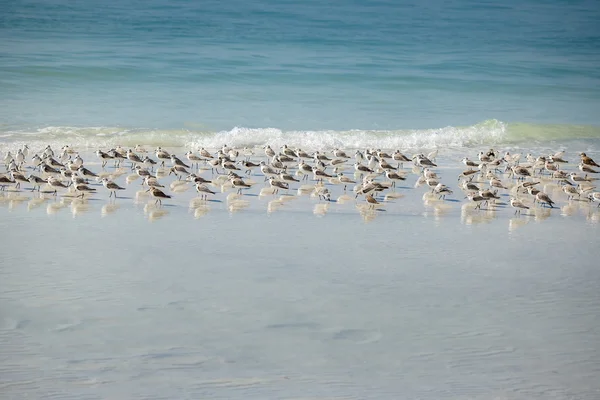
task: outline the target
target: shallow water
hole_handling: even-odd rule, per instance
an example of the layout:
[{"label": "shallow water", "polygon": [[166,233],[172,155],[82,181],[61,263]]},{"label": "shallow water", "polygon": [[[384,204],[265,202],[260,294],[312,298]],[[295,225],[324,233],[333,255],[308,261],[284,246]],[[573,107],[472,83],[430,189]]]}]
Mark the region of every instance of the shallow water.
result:
[{"label": "shallow water", "polygon": [[509,217],[491,224],[460,225],[455,217],[440,219],[416,217],[378,218],[366,225],[349,213],[306,218],[289,211],[266,216],[259,212],[211,213],[196,221],[182,208],[172,208],[169,217],[151,224],[134,212],[121,212],[118,218],[101,219],[98,214],[85,214],[75,220],[66,212],[47,217],[34,213],[12,213],[1,207],[0,230],[7,233],[1,271],[2,320],[0,327],[1,367],[0,380],[3,393],[10,398],[47,395],[62,398],[301,398],[399,398],[499,398],[503,399],[552,398],[593,399],[600,393],[597,378],[600,362],[597,344],[600,303],[594,246],[599,226],[574,219],[552,218],[511,230]]}]

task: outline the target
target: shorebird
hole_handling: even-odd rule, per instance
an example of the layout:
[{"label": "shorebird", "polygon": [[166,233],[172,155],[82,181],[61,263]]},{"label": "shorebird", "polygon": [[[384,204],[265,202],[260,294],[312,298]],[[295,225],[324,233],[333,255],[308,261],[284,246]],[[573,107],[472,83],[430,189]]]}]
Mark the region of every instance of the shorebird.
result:
[{"label": "shorebird", "polygon": [[8,166],[14,159],[10,151],[7,151],[7,152],[3,160],[4,163],[8,170]]},{"label": "shorebird", "polygon": [[65,188],[65,189],[69,186],[67,186],[59,180],[56,178],[51,176],[47,178],[47,182],[53,189],[54,187],[54,195],[58,194],[57,193],[57,188]]},{"label": "shorebird", "polygon": [[467,197],[468,199],[476,204],[475,209],[481,209],[481,202],[485,201],[487,200],[483,197],[477,194],[477,193],[472,192],[467,195]]},{"label": "shorebird", "polygon": [[[526,188],[527,192],[532,196],[537,196],[537,194],[541,192],[541,191],[533,186],[529,186],[527,187]],[[536,200],[537,199],[534,199],[534,204]]]},{"label": "shorebird", "polygon": [[567,185],[563,184],[561,187],[562,191],[567,195],[567,200],[572,200],[576,194],[579,198],[580,197],[580,193],[577,189],[577,188],[571,185]]},{"label": "shorebird", "polygon": [[432,190],[432,194],[434,192],[435,188],[439,183],[439,181],[435,179],[431,178],[427,178],[426,177],[425,182]]},{"label": "shorebird", "polygon": [[355,184],[356,182],[349,178],[343,175],[343,173],[338,173],[338,178],[341,183],[344,184],[344,191],[346,191],[348,183],[349,184]]},{"label": "shorebird", "polygon": [[161,167],[162,165],[164,168],[165,162],[166,161],[171,159],[171,158],[169,153],[161,148],[162,147],[157,147],[155,151],[155,154],[161,163]]},{"label": "shorebird", "polygon": [[379,163],[379,167],[384,170],[386,171],[391,170],[397,170],[397,168],[389,164],[384,158],[380,158]]},{"label": "shorebird", "polygon": [[200,194],[202,200],[207,200],[208,193],[213,195],[216,193],[215,192],[209,189],[205,184],[199,182],[195,184],[196,191]]},{"label": "shorebird", "polygon": [[197,170],[199,167],[199,163],[204,160],[199,156],[195,154],[191,151],[188,151],[185,155],[188,160],[193,168],[195,167]]},{"label": "shorebird", "polygon": [[572,181],[578,184],[582,184],[591,182],[592,181],[596,180],[596,178],[586,177],[588,176],[584,177],[579,176],[575,173],[573,172],[569,174],[569,175]]},{"label": "shorebird", "polygon": [[75,158],[73,160],[73,164],[78,168],[82,166],[83,166],[84,162],[82,158],[78,153]]},{"label": "shorebird", "polygon": [[210,159],[215,158],[210,154],[212,153],[208,152],[205,148],[200,148],[198,152],[199,152],[200,156],[205,159]]},{"label": "shorebird", "polygon": [[267,157],[270,159],[276,155],[275,151],[269,146],[271,145],[267,145],[264,147],[264,151]]},{"label": "shorebird", "polygon": [[470,167],[478,167],[479,165],[479,164],[472,161],[469,158],[465,157],[462,160],[462,162],[465,166]]},{"label": "shorebird", "polygon": [[43,159],[37,154],[34,154],[34,155],[31,160],[34,167],[34,169],[39,169],[42,163],[44,163]]},{"label": "shorebird", "polygon": [[437,164],[434,163],[424,155],[423,154],[419,154],[413,157],[414,164],[423,168],[426,167],[437,167]]},{"label": "shorebird", "polygon": [[302,180],[307,180],[309,176],[310,175],[307,174],[312,173],[312,166],[311,166],[303,161],[301,161],[298,165],[298,171],[303,174]]},{"label": "shorebird", "polygon": [[155,204],[156,204],[162,205],[162,199],[168,199],[172,197],[173,196],[165,194],[165,193],[161,190],[155,187],[151,187],[146,191],[148,192],[156,199]]},{"label": "shorebird", "polygon": [[274,194],[277,194],[279,191],[279,189],[283,189],[288,190],[289,188],[289,184],[275,179],[272,175],[269,179],[270,186],[274,189],[275,189]]},{"label": "shorebird", "polygon": [[355,161],[358,163],[361,163],[365,160],[364,156],[362,152],[358,150],[356,150],[354,157],[355,157]]},{"label": "shorebird", "polygon": [[116,191],[119,190],[125,190],[125,188],[121,187],[112,181],[108,180],[107,178],[103,178],[101,181],[105,188],[110,191],[109,199],[114,193],[115,198],[117,198]]},{"label": "shorebird", "polygon": [[146,155],[142,161],[143,165],[147,168],[150,168],[153,172],[153,168],[157,163],[156,161],[152,159],[147,155]]},{"label": "shorebird", "polygon": [[47,181],[37,176],[29,174],[31,175],[28,176],[28,180],[33,186],[31,190],[33,192],[36,188],[37,186],[38,191],[40,191],[42,182],[43,183],[46,183]]},{"label": "shorebird", "polygon": [[121,162],[126,159],[126,156],[120,152],[116,149],[111,149],[107,152],[115,161],[114,165],[116,168],[120,167]]},{"label": "shorebird", "polygon": [[304,159],[308,159],[313,157],[305,151],[299,148],[298,147],[295,151],[297,158]]},{"label": "shorebird", "polygon": [[246,169],[245,174],[251,175],[252,171],[253,168],[260,167],[260,164],[256,164],[250,161],[246,160],[241,160],[237,163]]},{"label": "shorebird", "polygon": [[81,192],[81,194],[77,197],[84,197],[85,193],[92,193],[96,192],[96,189],[95,188],[91,188],[84,183],[78,183],[80,184],[76,184],[75,187],[76,192]]},{"label": "shorebird", "polygon": [[48,144],[44,150],[43,154],[47,156],[52,157],[54,156],[54,152],[49,144]]},{"label": "shorebird", "polygon": [[471,182],[467,181],[463,181],[461,184],[461,188],[466,191],[469,191],[478,192],[481,190],[478,186]]},{"label": "shorebird", "polygon": [[529,207],[527,206],[521,201],[513,197],[513,198],[510,199],[510,203],[511,207],[515,208],[515,214],[520,214],[522,209],[529,209]]},{"label": "shorebird", "polygon": [[388,159],[392,158],[392,156],[385,152],[378,149],[376,152],[377,157],[380,159]]},{"label": "shorebird", "polygon": [[337,148],[335,148],[333,152],[333,155],[338,158],[343,158],[348,159],[350,158],[344,151]]},{"label": "shorebird", "polygon": [[22,149],[18,149],[16,156],[14,158],[16,162],[18,167],[21,168],[23,165],[25,161],[25,154],[24,154]]},{"label": "shorebird", "polygon": [[251,185],[243,181],[243,179],[233,176],[231,176],[230,181],[230,182],[233,187],[238,189],[236,194],[241,194],[241,193],[243,189],[247,189],[251,187]]},{"label": "shorebird", "polygon": [[267,180],[269,176],[271,176],[278,175],[278,171],[277,171],[263,161],[260,162],[260,167],[261,171],[265,177],[265,180]]},{"label": "shorebird", "polygon": [[362,176],[363,173],[372,173],[373,171],[373,170],[357,161],[354,165],[355,171],[360,172]]},{"label": "shorebird", "polygon": [[286,167],[282,161],[280,161],[279,156],[275,155],[271,161],[270,165],[271,167],[276,169],[281,170],[285,169]]},{"label": "shorebird", "polygon": [[588,198],[590,202],[594,202],[594,201],[599,203],[598,206],[599,208],[600,206],[600,192],[594,192],[589,194],[588,193]]},{"label": "shorebird", "polygon": [[75,172],[69,169],[67,169],[63,167],[61,167],[59,171],[60,171],[60,173],[64,178],[71,179],[71,178]]},{"label": "shorebird", "polygon": [[497,178],[491,178],[489,182],[491,187],[501,188],[502,189],[509,189],[505,186],[504,186],[501,180]]},{"label": "shorebird", "polygon": [[113,157],[107,153],[102,151],[103,150],[98,149],[96,152],[96,155],[101,159],[102,163],[102,167],[103,169],[106,165],[108,161],[108,160],[113,159]]},{"label": "shorebird", "polygon": [[170,156],[170,158],[173,167],[178,166],[186,168],[191,168],[172,153]]},{"label": "shorebird", "polygon": [[143,163],[142,159],[130,149],[128,149],[126,155],[127,158],[130,162],[131,160],[131,169],[134,169],[136,165],[141,164]]},{"label": "shorebird", "polygon": [[143,178],[142,186],[146,185],[150,187],[164,187],[163,185],[159,183],[157,178],[151,175],[148,175]]},{"label": "shorebird", "polygon": [[78,169],[79,174],[83,177],[93,178],[97,178],[99,176],[88,169],[82,166],[81,165]]},{"label": "shorebird", "polygon": [[44,160],[45,161],[47,165],[49,165],[53,167],[62,167],[66,166],[64,164],[59,162],[56,160],[51,156],[47,156]]},{"label": "shorebird", "polygon": [[497,194],[497,190],[493,191],[493,192],[490,190],[481,191],[480,189],[479,194],[480,196],[484,198],[486,202],[493,200],[500,199],[499,195],[498,197]]},{"label": "shorebird", "polygon": [[169,169],[169,175],[174,174],[177,176],[178,180],[180,180],[182,174],[189,174],[185,167],[179,165],[175,165]]},{"label": "shorebird", "polygon": [[511,167],[511,175],[514,174],[519,179],[524,179],[525,177],[529,177],[532,175],[530,171],[525,167],[519,166],[515,166]]},{"label": "shorebird", "polygon": [[287,156],[295,158],[298,157],[298,156],[294,150],[290,148],[285,144],[282,147],[282,153]]},{"label": "shorebird", "polygon": [[599,173],[599,171],[595,170],[590,166],[582,163],[581,162],[578,166],[579,170],[587,174],[589,173],[593,173],[594,174]]},{"label": "shorebird", "polygon": [[15,182],[8,177],[0,174],[0,187],[3,192],[7,186],[10,184],[14,184]]},{"label": "shorebird", "polygon": [[210,180],[208,180],[200,176],[194,174],[190,174],[186,179],[186,180],[194,183],[212,183],[212,181]]},{"label": "shorebird", "polygon": [[28,178],[23,174],[19,172],[14,171],[10,171],[11,176],[14,182],[15,180],[16,184],[15,188],[18,189],[20,188],[20,183],[23,182],[29,182]]},{"label": "shorebird", "polygon": [[434,189],[434,192],[439,195],[439,199],[445,199],[446,194],[453,194],[453,192],[450,188],[445,185],[441,184],[443,183],[438,183]]},{"label": "shorebird", "polygon": [[594,160],[586,155],[586,153],[580,153],[581,161],[581,163],[586,165],[596,167],[600,167]]},{"label": "shorebird", "polygon": [[469,180],[471,180],[473,179],[475,174],[479,172],[478,170],[469,169],[464,171],[458,175],[458,181],[462,180],[460,179],[470,177]]},{"label": "shorebird", "polygon": [[286,182],[298,182],[300,181],[292,176],[292,175],[284,173],[285,172],[280,172],[279,177],[280,180]]},{"label": "shorebird", "polygon": [[319,169],[315,166],[312,167],[313,176],[313,180],[322,181],[324,177],[325,178],[331,178],[332,176]]},{"label": "shorebird", "polygon": [[550,199],[548,195],[542,192],[538,192],[535,196],[537,201],[542,204],[546,204],[551,207],[549,208],[554,208],[553,206],[554,202]]},{"label": "shorebird", "polygon": [[401,150],[396,150],[392,155],[392,159],[396,161],[398,161],[398,168],[403,168],[403,163],[406,162],[410,162],[411,160],[403,154],[399,151]]},{"label": "shorebird", "polygon": [[375,206],[380,204],[371,194],[367,194],[365,198],[368,204],[370,209],[374,209],[375,207]]},{"label": "shorebird", "polygon": [[316,151],[314,155],[314,159],[316,160],[325,161],[330,161],[331,159],[326,156],[327,155],[321,153],[318,151]]}]

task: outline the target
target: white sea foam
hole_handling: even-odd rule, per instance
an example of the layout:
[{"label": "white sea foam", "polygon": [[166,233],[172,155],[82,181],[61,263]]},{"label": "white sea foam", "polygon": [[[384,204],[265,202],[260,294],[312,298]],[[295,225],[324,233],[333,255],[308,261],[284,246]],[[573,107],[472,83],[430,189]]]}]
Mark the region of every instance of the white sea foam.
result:
[{"label": "white sea foam", "polygon": [[0,132],[0,136],[4,139],[0,144],[2,150],[11,149],[26,143],[35,150],[44,147],[48,144],[59,148],[65,145],[86,149],[108,148],[120,145],[124,147],[132,147],[138,144],[150,146],[197,148],[219,148],[224,144],[237,147],[259,147],[267,144],[278,147],[284,144],[294,147],[308,150],[341,148],[350,149],[374,148],[412,150],[442,148],[456,148],[507,145],[529,142],[546,142],[550,140],[600,138],[600,127],[550,125],[510,124],[496,120],[488,120],[475,125],[463,127],[455,127],[451,126],[433,129],[367,130],[295,130],[287,131],[276,128],[258,128],[236,127],[230,130],[215,132],[184,130],[129,129],[110,127],[82,127],[54,126],[25,130],[7,130]]}]

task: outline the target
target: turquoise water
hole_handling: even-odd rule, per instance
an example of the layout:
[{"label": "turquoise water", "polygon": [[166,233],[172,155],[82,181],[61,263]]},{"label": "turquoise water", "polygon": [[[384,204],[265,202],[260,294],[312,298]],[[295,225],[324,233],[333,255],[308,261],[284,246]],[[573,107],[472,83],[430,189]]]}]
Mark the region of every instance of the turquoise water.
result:
[{"label": "turquoise water", "polygon": [[600,27],[600,10],[595,2],[507,1],[503,2],[435,1],[424,5],[417,2],[373,1],[328,3],[317,1],[170,1],[99,2],[44,1],[3,1],[0,17],[0,119],[4,136],[35,132],[47,127],[108,127],[114,131],[146,129],[204,132],[231,131],[234,127],[279,129],[286,131],[398,130],[472,126],[490,120],[512,123],[600,126]]}]

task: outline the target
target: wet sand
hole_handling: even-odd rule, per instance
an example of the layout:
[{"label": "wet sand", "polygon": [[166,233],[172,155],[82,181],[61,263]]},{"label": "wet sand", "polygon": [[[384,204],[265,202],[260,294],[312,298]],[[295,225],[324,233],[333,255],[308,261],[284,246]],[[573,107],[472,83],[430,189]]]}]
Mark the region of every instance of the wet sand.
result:
[{"label": "wet sand", "polygon": [[[199,202],[191,188],[158,207],[151,198],[137,195],[141,187],[139,179],[130,183],[120,199],[111,200],[102,186],[92,198],[80,202],[64,196],[11,193],[0,194],[0,225],[4,248],[0,271],[0,389],[7,398],[42,397],[89,399],[114,398],[281,398],[568,399],[593,399],[599,395],[600,352],[597,345],[600,302],[596,247],[600,210],[586,202],[561,202],[556,210],[537,208],[519,217],[507,206],[475,210],[458,190],[445,201],[422,202],[427,188],[398,188],[399,197],[368,211],[363,200],[325,202],[306,194],[289,200],[286,194],[259,196],[263,181],[240,198],[231,198],[232,189],[208,202]],[[452,184],[456,171],[443,167],[440,172]],[[338,200],[343,190],[335,185],[332,200]]]}]

